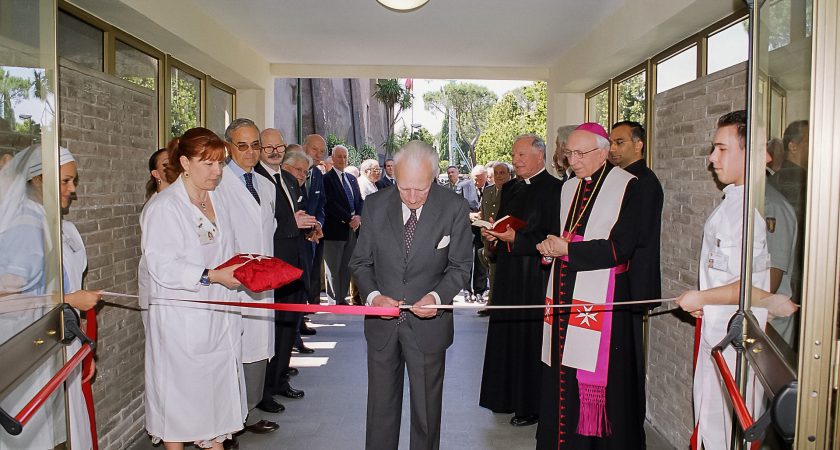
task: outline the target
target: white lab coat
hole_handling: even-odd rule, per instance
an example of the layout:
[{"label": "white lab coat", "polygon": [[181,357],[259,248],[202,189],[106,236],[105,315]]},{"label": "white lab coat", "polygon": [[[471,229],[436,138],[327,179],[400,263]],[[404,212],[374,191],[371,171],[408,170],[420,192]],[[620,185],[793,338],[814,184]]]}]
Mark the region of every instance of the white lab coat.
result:
[{"label": "white lab coat", "polygon": [[145,371],[146,383],[146,428],[153,439],[175,442],[204,442],[220,440],[242,428],[247,412],[241,353],[242,322],[238,308],[193,303],[188,300],[236,300],[235,293],[221,285],[201,286],[200,278],[205,268],[215,268],[234,255],[233,218],[222,196],[209,192],[216,215],[215,226],[190,202],[184,183],[180,178],[148,204],[141,224],[142,234],[141,245],[151,280],[149,302]]},{"label": "white lab coat", "polygon": [[[138,267],[138,307],[141,309],[140,314],[144,329],[147,331],[148,313],[148,309],[151,286],[151,277],[149,273],[144,255],[141,249],[141,255]],[[154,193],[149,199],[144,206],[139,219],[142,224],[143,220],[148,207],[157,197],[157,193]]]},{"label": "white lab coat", "polygon": [[[704,307],[700,346],[694,378],[694,398],[695,422],[698,427],[698,448],[709,450],[728,450],[731,433],[731,408],[725,400],[725,391],[710,353],[726,334],[728,321],[737,310],[737,305],[713,305]],[[741,278],[741,261],[742,223],[744,186],[729,185],[724,190],[725,198],[711,214],[705,224],[699,264],[700,289],[704,290],[729,284]],[[756,210],[754,220],[753,260],[752,285],[769,291],[769,258],[766,239],[766,225],[762,216]],[[751,374],[748,379],[746,402],[754,417],[758,417],[762,404],[763,389],[760,384],[755,382],[755,375]],[[729,346],[723,354],[731,373],[735,373],[735,351]],[[754,307],[752,310],[763,329],[767,318],[767,309]]]},{"label": "white lab coat", "polygon": [[[92,437],[90,431],[90,424],[86,401],[82,393],[82,366],[78,365],[68,377],[66,383],[66,391],[69,415],[70,443],[72,449],[88,450],[92,448]],[[81,290],[82,286],[83,273],[87,267],[86,251],[80,234],[73,223],[62,220],[62,260],[64,272],[65,292],[71,293]],[[80,340],[76,339],[65,348],[66,360],[70,359],[82,346]]]},{"label": "white lab coat", "polygon": [[[216,190],[217,194],[225,198],[225,204],[230,205],[230,213],[235,219],[234,232],[235,252],[273,256],[273,236],[276,225],[274,213],[276,196],[276,186],[261,175],[254,173],[254,184],[261,201],[259,205],[240,178],[227,166],[224,170],[222,180]],[[254,309],[242,308],[243,322],[242,357],[243,363],[251,363],[271,358],[274,354],[274,310]],[[241,287],[237,291],[238,301],[245,302],[274,303],[273,290],[256,293]]]}]

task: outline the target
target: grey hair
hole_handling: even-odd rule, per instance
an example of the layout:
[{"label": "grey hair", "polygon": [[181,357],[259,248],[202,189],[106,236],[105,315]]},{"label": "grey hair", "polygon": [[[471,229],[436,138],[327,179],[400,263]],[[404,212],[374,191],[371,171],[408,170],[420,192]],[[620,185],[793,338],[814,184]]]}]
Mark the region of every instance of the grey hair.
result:
[{"label": "grey hair", "polygon": [[611,146],[611,144],[609,140],[600,135],[594,135],[599,149],[605,149],[609,150]]},{"label": "grey hair", "polygon": [[526,139],[530,138],[531,142],[530,144],[532,148],[541,152],[544,157],[546,153],[546,144],[543,138],[535,134],[530,133],[528,134],[524,134],[517,136],[514,140],[515,143],[521,139]]},{"label": "grey hair", "polygon": [[297,161],[304,161],[307,163],[307,167],[312,167],[313,161],[311,157],[305,153],[301,151],[290,151],[285,153],[282,163],[285,164],[291,164]]},{"label": "grey hair", "polygon": [[362,173],[363,173],[368,170],[373,168],[374,164],[378,166],[378,161],[374,159],[366,159],[360,164],[359,168]]},{"label": "grey hair", "polygon": [[557,128],[556,135],[556,140],[564,143],[568,140],[568,135],[578,127],[574,125],[564,125]]},{"label": "grey hair", "polygon": [[347,147],[343,145],[339,144],[338,144],[333,147],[331,154],[334,154],[337,149],[344,149],[344,151],[348,153],[348,157],[349,155],[349,151]]},{"label": "grey hair", "polygon": [[505,167],[509,174],[513,172],[513,168],[511,164],[504,162],[498,162],[495,166],[494,164],[494,169],[495,171],[495,167],[499,167],[500,166]]},{"label": "grey hair", "polygon": [[438,154],[431,146],[424,142],[417,140],[412,140],[405,144],[394,157],[395,166],[403,162],[410,165],[415,166],[425,163],[431,166],[432,175],[436,177],[439,173],[439,159]]},{"label": "grey hair", "polygon": [[237,118],[232,121],[227,127],[224,134],[225,140],[230,143],[232,143],[232,138],[231,134],[236,130],[240,128],[245,126],[249,126],[253,127],[257,130],[258,134],[260,131],[259,127],[255,124],[253,120],[246,118]]},{"label": "grey hair", "polygon": [[486,173],[486,168],[484,165],[478,164],[473,167],[471,171],[471,175],[474,175],[479,174],[483,172]]}]

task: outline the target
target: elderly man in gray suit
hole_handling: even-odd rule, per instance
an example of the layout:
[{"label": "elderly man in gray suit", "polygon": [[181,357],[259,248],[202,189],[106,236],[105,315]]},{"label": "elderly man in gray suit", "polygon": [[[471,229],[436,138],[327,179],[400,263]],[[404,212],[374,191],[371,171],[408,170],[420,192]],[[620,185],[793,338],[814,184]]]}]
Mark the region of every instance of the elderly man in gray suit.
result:
[{"label": "elderly man in gray suit", "polygon": [[419,141],[411,141],[396,156],[396,189],[384,189],[367,197],[361,222],[382,224],[382,227],[363,227],[350,263],[356,284],[368,305],[393,307],[403,304],[413,305],[397,318],[367,317],[364,326],[368,349],[368,392],[366,449],[398,449],[404,372],[407,367],[410,389],[411,421],[410,449],[439,449],[443,381],[446,350],[452,344],[454,332],[452,312],[422,306],[436,304],[451,304],[454,297],[469,278],[472,259],[472,236],[468,219],[469,208],[463,197],[433,182],[438,172],[438,157],[434,149]]}]

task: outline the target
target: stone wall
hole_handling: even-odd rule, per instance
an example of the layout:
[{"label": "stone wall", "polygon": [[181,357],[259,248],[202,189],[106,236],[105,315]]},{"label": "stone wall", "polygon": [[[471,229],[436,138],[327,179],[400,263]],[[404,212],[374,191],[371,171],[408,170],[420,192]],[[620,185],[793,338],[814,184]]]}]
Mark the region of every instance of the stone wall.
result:
[{"label": "stone wall", "polygon": [[[332,133],[358,149],[365,144],[373,145],[380,154],[384,154],[384,143],[387,137],[387,127],[384,106],[373,97],[376,83],[376,79],[334,79],[301,79],[302,108],[302,128],[304,136],[315,133],[327,136]],[[296,93],[297,79],[276,79],[275,84],[275,125],[284,135],[287,142],[297,142],[296,132],[297,112]]]},{"label": "stone wall", "polygon": [[[66,218],[77,226],[86,245],[89,266],[84,287],[133,294],[137,294],[137,270],[140,254],[140,228],[138,220],[144,201],[144,185],[148,176],[147,159],[155,148],[154,134],[155,116],[153,92],[100,72],[93,71],[62,60],[59,74],[60,112],[60,143],[72,152],[78,161],[79,181],[76,197]],[[97,353],[97,374],[93,389],[98,430],[101,449],[123,449],[143,434],[144,422],[144,332],[138,311],[107,306],[98,313],[99,333]],[[136,301],[108,299],[137,309]]]},{"label": "stone wall", "polygon": [[[662,182],[665,196],[662,218],[661,256],[663,297],[668,298],[698,287],[698,264],[704,222],[723,195],[713,180],[708,161],[716,120],[726,112],[744,108],[746,95],[745,64],[740,64],[656,95],[654,102],[654,140],[652,144],[653,169]],[[651,314],[648,352],[647,401],[647,420],[676,448],[686,448],[693,429],[692,398],[694,319],[671,306],[661,308]]]}]

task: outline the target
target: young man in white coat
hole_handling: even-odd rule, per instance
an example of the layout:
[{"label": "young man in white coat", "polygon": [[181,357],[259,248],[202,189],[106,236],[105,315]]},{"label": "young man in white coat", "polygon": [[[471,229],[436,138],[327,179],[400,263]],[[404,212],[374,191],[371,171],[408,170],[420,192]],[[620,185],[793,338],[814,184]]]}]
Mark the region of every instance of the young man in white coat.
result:
[{"label": "young man in white coat", "polygon": [[[274,214],[275,204],[275,187],[268,179],[255,173],[253,169],[258,162],[262,150],[259,131],[250,119],[236,119],[226,128],[225,139],[233,146],[217,190],[218,194],[224,196],[230,206],[230,214],[236,218],[233,232],[236,253],[273,256],[273,237],[275,226]],[[249,412],[245,425],[245,431],[262,434],[278,430],[278,424],[267,420],[261,420],[254,410],[263,397],[264,378],[268,361],[274,354],[274,314],[272,310],[256,309],[242,309],[243,324],[242,349],[248,408]],[[273,290],[256,293],[240,287],[237,294],[239,301],[246,302],[273,303]]]}]

